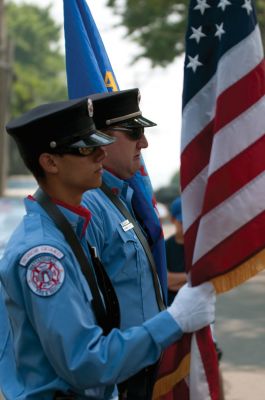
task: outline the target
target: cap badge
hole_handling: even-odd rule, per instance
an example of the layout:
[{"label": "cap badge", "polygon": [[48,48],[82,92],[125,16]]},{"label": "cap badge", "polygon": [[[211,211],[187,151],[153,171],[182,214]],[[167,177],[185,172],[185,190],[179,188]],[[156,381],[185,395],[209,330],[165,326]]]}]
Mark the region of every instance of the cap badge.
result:
[{"label": "cap badge", "polygon": [[91,99],[89,98],[88,97],[87,103],[88,113],[89,117],[93,117],[93,103]]},{"label": "cap badge", "polygon": [[140,104],[141,96],[140,91],[138,91],[138,96],[137,101],[138,99],[138,106]]},{"label": "cap badge", "polygon": [[51,149],[52,148],[56,148],[57,144],[55,141],[51,141],[50,144]]}]

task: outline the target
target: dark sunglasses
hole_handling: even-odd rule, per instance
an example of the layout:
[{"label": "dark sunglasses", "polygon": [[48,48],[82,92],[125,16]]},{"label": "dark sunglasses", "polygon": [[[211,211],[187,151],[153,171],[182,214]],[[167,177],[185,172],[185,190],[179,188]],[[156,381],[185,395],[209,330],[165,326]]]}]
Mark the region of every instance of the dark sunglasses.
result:
[{"label": "dark sunglasses", "polygon": [[124,132],[131,140],[136,141],[140,139],[143,136],[144,132],[144,128],[142,127],[138,127],[128,128],[122,127],[116,126],[118,127],[111,127],[111,130]]},{"label": "dark sunglasses", "polygon": [[90,155],[94,153],[98,147],[96,146],[94,147],[70,147],[66,149],[62,149],[62,150],[57,152],[57,154],[63,155],[66,154],[75,155],[85,157]]}]

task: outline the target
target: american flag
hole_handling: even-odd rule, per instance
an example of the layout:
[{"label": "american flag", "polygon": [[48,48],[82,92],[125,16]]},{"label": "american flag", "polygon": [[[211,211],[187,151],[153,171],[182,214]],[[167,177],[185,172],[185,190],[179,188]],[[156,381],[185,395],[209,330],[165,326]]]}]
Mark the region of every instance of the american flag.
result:
[{"label": "american flag", "polygon": [[[261,38],[252,0],[190,0],[189,21],[186,37],[186,55],[184,69],[181,172],[182,201],[185,242],[186,263],[192,285],[197,285],[205,281],[212,280],[218,293],[225,292],[245,281],[265,267],[265,211],[265,156],[265,67]],[[189,398],[193,400],[218,399],[214,383],[216,376],[212,374],[207,352],[206,331],[193,335],[191,350],[191,361],[189,385]],[[196,372],[200,371],[200,382]]]},{"label": "american flag", "polygon": [[[265,173],[265,68],[262,44],[253,3],[249,0],[190,0],[189,18],[186,36],[186,54],[184,67],[183,109],[182,132],[181,170],[182,205],[185,242],[186,264],[192,285],[197,285],[205,281],[212,280],[218,294],[224,292],[247,280],[265,267]],[[190,337],[186,334],[175,350],[183,355],[180,359],[170,360],[172,369],[162,370],[154,391],[154,399],[172,400],[178,398],[196,400],[219,400],[218,387],[218,372],[209,329],[207,328]]]},{"label": "american flag", "polygon": [[224,291],[244,281],[263,267],[259,261],[254,268],[254,263],[262,257],[265,244],[264,228],[265,224],[265,173],[265,159],[264,155],[265,145],[265,68],[261,38],[253,5],[251,0],[192,0],[190,4],[189,21],[186,38],[186,52],[183,97],[181,180],[187,267],[190,272],[192,284],[196,285],[202,282],[227,273],[221,280],[223,285],[218,291]]}]

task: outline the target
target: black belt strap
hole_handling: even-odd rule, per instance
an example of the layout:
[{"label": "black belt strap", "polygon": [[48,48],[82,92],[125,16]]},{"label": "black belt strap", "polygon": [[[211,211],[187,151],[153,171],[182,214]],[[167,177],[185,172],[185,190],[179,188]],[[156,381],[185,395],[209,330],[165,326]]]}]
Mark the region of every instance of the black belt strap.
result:
[{"label": "black belt strap", "polygon": [[[109,278],[107,280],[105,271],[97,273],[103,276],[104,284],[100,291],[98,285],[101,283],[96,280],[95,271],[91,266],[83,249],[72,227],[61,211],[59,209],[51,200],[47,193],[46,193],[41,189],[39,187],[33,196],[54,222],[58,229],[63,233],[66,240],[72,249],[81,267],[81,269],[87,281],[91,291],[92,297],[92,304],[96,319],[99,325],[103,330],[105,334],[109,333],[112,328],[118,325],[119,327],[119,310],[117,297]],[[110,292],[112,297],[111,304],[115,303],[116,310],[115,313],[115,322],[112,321],[113,313],[107,312],[111,309],[107,301],[105,306],[101,296],[102,293],[105,301],[110,299]],[[107,294],[105,292],[106,286],[111,285],[110,289]],[[92,252],[92,260],[95,258]],[[102,270],[104,269],[100,263]]]},{"label": "black belt strap", "polygon": [[133,217],[126,207],[124,205],[117,195],[115,195],[109,187],[103,182],[100,188],[105,194],[119,210],[133,225],[134,232],[135,232],[144,249],[150,265],[153,279],[154,287],[156,295],[157,302],[160,310],[164,310],[165,308],[161,292],[154,259],[149,246],[148,242],[143,233],[137,221]]}]

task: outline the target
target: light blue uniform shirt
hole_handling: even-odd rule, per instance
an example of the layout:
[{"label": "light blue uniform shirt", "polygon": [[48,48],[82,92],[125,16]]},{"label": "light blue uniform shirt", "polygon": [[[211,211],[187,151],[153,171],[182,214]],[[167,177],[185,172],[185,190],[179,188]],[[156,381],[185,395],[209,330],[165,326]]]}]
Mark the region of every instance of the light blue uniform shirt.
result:
[{"label": "light blue uniform shirt", "polygon": [[[155,293],[151,268],[145,252],[133,229],[123,229],[123,223],[125,218],[107,196],[99,189],[89,191],[84,194],[82,204],[91,210],[93,217],[88,227],[89,242],[97,248],[98,255],[112,282],[119,300],[121,315],[121,329],[139,325],[159,312]],[[103,178],[104,182],[117,194],[129,211],[133,214],[131,202],[133,191],[126,182],[116,177],[107,171],[104,171]]]},{"label": "light blue uniform shirt", "polygon": [[[63,236],[37,202],[25,200],[27,214],[10,239],[4,256],[0,263],[0,276],[3,286],[3,293],[11,325],[13,340],[12,346],[7,332],[1,333],[7,339],[0,349],[0,386],[3,390],[7,400],[52,400],[55,390],[70,390],[77,394],[77,399],[110,399],[114,384],[124,380],[146,366],[155,362],[163,349],[182,336],[181,329],[166,310],[140,326],[122,331],[115,329],[107,336],[103,336],[101,328],[97,325],[91,305],[91,292],[78,263]],[[64,207],[60,207],[79,237],[84,250],[88,253],[85,238],[81,233],[84,227],[84,218]],[[8,355],[13,345],[13,361]],[[16,362],[16,372],[13,367]],[[11,371],[7,365],[12,365]],[[9,386],[4,385],[8,380]]]},{"label": "light blue uniform shirt", "polygon": [[14,398],[22,392],[23,386],[20,382],[19,376],[17,375],[16,364],[14,353],[14,349],[13,342],[12,333],[7,312],[6,307],[3,300],[3,288],[0,282],[0,386],[5,395],[6,398],[10,399]]}]

